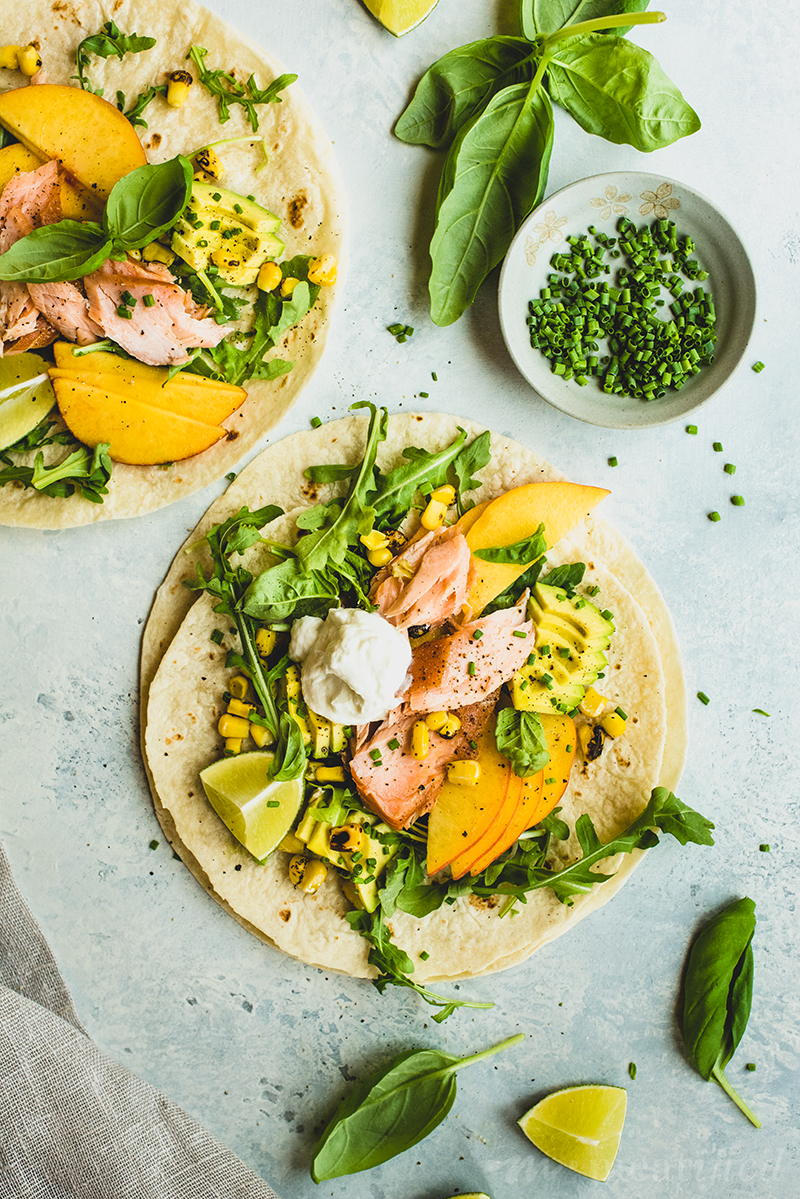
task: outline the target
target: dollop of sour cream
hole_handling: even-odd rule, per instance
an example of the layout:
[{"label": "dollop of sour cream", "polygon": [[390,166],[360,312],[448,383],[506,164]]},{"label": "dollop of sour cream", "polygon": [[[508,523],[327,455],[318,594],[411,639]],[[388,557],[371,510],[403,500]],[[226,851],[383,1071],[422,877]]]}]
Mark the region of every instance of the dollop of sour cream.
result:
[{"label": "dollop of sour cream", "polygon": [[383,719],[401,702],[397,694],[404,682],[412,657],[407,637],[376,612],[371,613],[355,608],[337,608],[329,611],[327,618],[301,617],[293,623],[288,656],[301,664],[301,684],[304,700],[311,710],[337,724],[362,724]]}]

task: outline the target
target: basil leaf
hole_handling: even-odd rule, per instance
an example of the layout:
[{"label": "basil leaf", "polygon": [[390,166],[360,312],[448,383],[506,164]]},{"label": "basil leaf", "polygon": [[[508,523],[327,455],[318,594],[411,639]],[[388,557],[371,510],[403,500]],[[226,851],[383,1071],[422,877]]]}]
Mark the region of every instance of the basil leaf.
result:
[{"label": "basil leaf", "polygon": [[423,144],[436,148],[448,147],[458,130],[480,110],[496,92],[511,84],[533,78],[533,48],[528,40],[512,37],[498,36],[469,43],[446,54],[430,67],[418,84],[411,101],[398,120],[394,131],[397,137],[410,144]]},{"label": "basil leaf", "polygon": [[547,71],[552,99],[567,110],[584,130],[617,144],[625,143],[645,152],[664,147],[700,128],[699,118],[661,68],[656,59],[645,50],[623,38],[600,33],[593,33],[559,45]]},{"label": "basil leaf", "polygon": [[545,553],[547,546],[544,535],[544,523],[538,526],[536,533],[527,538],[507,546],[491,547],[473,550],[473,555],[482,560],[492,563],[503,563],[528,566],[534,562]]},{"label": "basil leaf", "polygon": [[471,303],[484,277],[503,258],[519,224],[540,199],[545,188],[553,139],[553,117],[549,99],[541,87],[532,94],[530,84],[511,85],[493,97],[484,111],[463,127],[450,148],[444,172],[453,182],[441,202],[431,246],[432,270],[429,284],[432,320],[439,325],[448,325],[456,320]]},{"label": "basil leaf", "polygon": [[[524,36],[532,41],[539,34],[551,33],[567,25],[612,15],[643,12],[647,7],[649,0],[520,0],[520,23]],[[618,33],[627,31],[633,26],[622,26],[614,30]]]},{"label": "basil leaf", "polygon": [[100,226],[93,222],[80,222],[64,220],[37,229],[20,239],[0,256],[0,280],[24,282],[54,282],[75,280],[99,268],[111,254],[112,244]]},{"label": "basil leaf", "polygon": [[575,590],[582,581],[586,567],[584,563],[570,563],[554,568],[541,580],[544,584],[561,588],[565,591],[570,598],[574,595]]},{"label": "basil leaf", "polygon": [[690,1059],[703,1078],[716,1081],[757,1128],[762,1126],[725,1077],[724,1068],[731,1059],[747,1025],[751,1007],[753,976],[752,941],[756,926],[755,903],[746,896],[727,906],[702,928],[690,947],[683,979],[683,1001],[681,1017],[681,1029]]},{"label": "basil leaf", "polygon": [[112,188],[103,218],[107,236],[113,237],[115,245],[127,250],[139,248],[150,243],[171,227],[187,204],[191,191],[193,175],[191,162],[179,155],[169,161],[159,164],[148,164],[135,169],[118,181]]},{"label": "basil leaf", "polygon": [[329,484],[352,476],[357,469],[357,465],[335,464],[323,464],[306,468],[304,474],[310,481],[322,484]]},{"label": "basil leaf", "polygon": [[524,1040],[524,1034],[518,1034],[483,1052],[460,1058],[433,1049],[411,1050],[401,1053],[352,1089],[342,1102],[324,1131],[316,1147],[311,1168],[311,1176],[316,1183],[373,1168],[416,1144],[442,1122],[452,1107],[456,1094],[456,1071]]},{"label": "basil leaf", "polygon": [[510,707],[501,710],[497,716],[495,735],[498,751],[508,759],[515,775],[523,778],[531,777],[543,769],[550,760],[550,756],[540,716],[533,712],[523,711]]}]

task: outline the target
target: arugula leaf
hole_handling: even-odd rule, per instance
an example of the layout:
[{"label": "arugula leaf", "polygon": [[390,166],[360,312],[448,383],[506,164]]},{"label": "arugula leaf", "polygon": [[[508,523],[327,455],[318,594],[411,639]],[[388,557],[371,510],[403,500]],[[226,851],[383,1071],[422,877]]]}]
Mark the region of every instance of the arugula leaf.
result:
[{"label": "arugula leaf", "polygon": [[335,464],[323,464],[309,467],[304,471],[305,477],[313,482],[321,484],[330,484],[352,476],[358,469],[357,465]]},{"label": "arugula leaf", "polygon": [[477,437],[459,453],[453,465],[457,480],[457,509],[460,517],[470,507],[474,506],[474,501],[464,504],[464,493],[479,488],[481,481],[473,476],[491,461],[491,434],[487,429]]},{"label": "arugula leaf", "polygon": [[114,56],[121,60],[126,53],[140,53],[155,46],[156,38],[140,36],[135,33],[129,35],[123,34],[112,19],[104,24],[99,32],[84,39],[79,43],[76,53],[77,80],[81,88],[102,96],[103,89],[94,89],[86,75],[86,70],[90,64],[92,56],[104,59]]},{"label": "arugula leaf", "polygon": [[54,498],[67,498],[77,492],[90,502],[101,503],[108,492],[107,484],[112,474],[112,462],[108,455],[109,443],[103,443],[91,450],[75,442],[70,434],[64,433],[46,436],[52,422],[43,429],[42,424],[8,450],[20,452],[51,444],[70,444],[79,446],[61,462],[48,467],[44,463],[44,456],[41,450],[37,453],[32,467],[17,465],[4,453],[0,457],[6,465],[0,472],[0,487],[15,481]]},{"label": "arugula leaf", "polygon": [[455,464],[466,442],[467,433],[459,427],[459,434],[453,442],[437,454],[415,447],[406,447],[403,452],[406,462],[397,466],[386,475],[378,477],[376,494],[373,498],[376,526],[384,528],[394,527],[408,514],[417,493],[435,489],[445,483],[449,466]]},{"label": "arugula leaf", "polygon": [[514,774],[524,778],[533,776],[543,769],[550,760],[550,756],[541,720],[535,712],[524,711],[509,707],[501,710],[497,716],[495,735],[498,751],[510,761]]},{"label": "arugula leaf", "polygon": [[217,99],[219,122],[224,125],[230,118],[230,104],[238,104],[244,107],[247,119],[254,132],[258,131],[259,124],[255,104],[281,103],[280,92],[297,80],[297,74],[282,74],[263,89],[258,88],[252,73],[246,84],[240,83],[232,73],[220,68],[212,70],[204,65],[209,50],[193,44],[186,57],[191,58],[197,70],[199,80]]},{"label": "arugula leaf", "polygon": [[331,578],[321,571],[304,572],[295,557],[263,571],[249,587],[244,598],[244,609],[248,614],[266,622],[275,623],[303,615],[324,615],[331,606],[338,606],[339,600],[335,577]]},{"label": "arugula leaf", "polygon": [[527,565],[533,563],[545,553],[547,546],[544,535],[544,524],[540,523],[536,532],[529,537],[510,545],[473,550],[473,555],[482,560],[492,563],[505,563],[519,565]]},{"label": "arugula leaf", "polygon": [[141,115],[146,108],[156,96],[166,97],[168,84],[150,85],[144,92],[138,95],[134,103],[130,109],[125,109],[125,96],[121,91],[117,91],[117,107],[134,127],[140,126],[146,129],[150,128]]}]

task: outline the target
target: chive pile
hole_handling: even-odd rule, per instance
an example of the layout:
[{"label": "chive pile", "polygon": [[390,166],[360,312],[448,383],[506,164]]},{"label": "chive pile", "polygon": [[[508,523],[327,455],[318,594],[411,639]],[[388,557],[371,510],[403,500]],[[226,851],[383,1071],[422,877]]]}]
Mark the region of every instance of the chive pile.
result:
[{"label": "chive pile", "polygon": [[[550,360],[553,373],[584,387],[595,376],[605,393],[629,395],[647,401],[663,398],[669,388],[678,392],[703,366],[713,362],[716,316],[712,294],[701,286],[686,288],[685,279],[702,284],[709,276],[692,255],[695,249],[691,237],[678,233],[674,222],[664,219],[639,228],[624,216],[618,222],[616,239],[590,225],[587,235],[567,237],[570,250],[553,255],[547,284],[529,304],[530,343]],[[612,274],[612,266],[604,261],[606,254],[620,260],[614,284],[599,277]],[[607,352],[601,354],[599,341],[607,338]],[[672,296],[668,306],[661,292]]]}]

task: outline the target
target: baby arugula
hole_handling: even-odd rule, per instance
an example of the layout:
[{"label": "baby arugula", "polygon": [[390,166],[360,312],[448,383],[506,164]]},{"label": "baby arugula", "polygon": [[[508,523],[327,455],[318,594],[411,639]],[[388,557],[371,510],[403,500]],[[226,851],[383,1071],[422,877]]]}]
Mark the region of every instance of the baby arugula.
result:
[{"label": "baby arugula", "polygon": [[503,258],[519,225],[544,196],[554,136],[552,100],[568,111],[583,129],[618,144],[624,143],[646,152],[665,146],[699,129],[700,120],[649,53],[623,37],[634,24],[663,22],[664,13],[643,13],[649,0],[520,0],[521,38],[497,36],[470,43],[444,55],[425,73],[394,131],[401,140],[447,150],[438,191],[435,229],[430,248],[432,267],[429,285],[432,320],[442,326],[456,321],[473,301],[485,276]]}]

